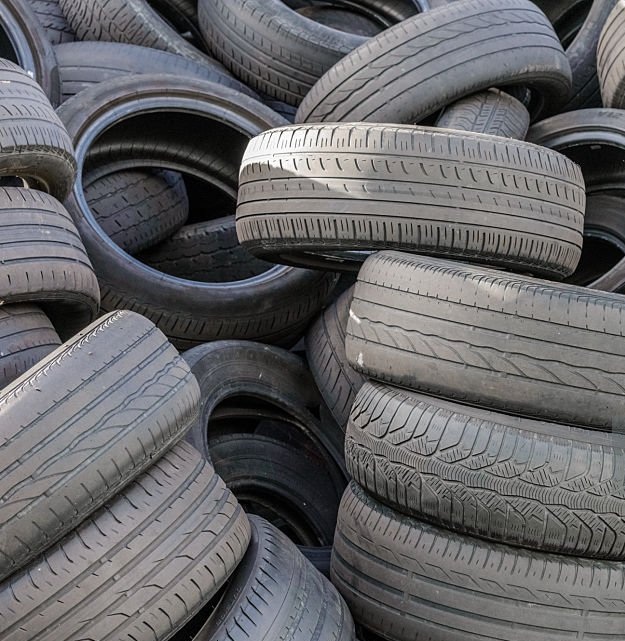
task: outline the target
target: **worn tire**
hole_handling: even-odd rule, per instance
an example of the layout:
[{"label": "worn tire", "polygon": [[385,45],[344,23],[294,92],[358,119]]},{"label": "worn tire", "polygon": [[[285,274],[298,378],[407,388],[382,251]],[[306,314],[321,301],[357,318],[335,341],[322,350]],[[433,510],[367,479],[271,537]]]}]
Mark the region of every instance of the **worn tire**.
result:
[{"label": "worn tire", "polygon": [[85,183],[84,192],[87,203],[98,223],[113,242],[129,254],[135,254],[160,243],[183,226],[189,216],[189,204],[183,177],[178,173],[166,171],[137,169],[113,173],[91,182],[87,173],[84,179]]},{"label": "worn tire", "polygon": [[50,321],[40,308],[34,305],[26,304],[15,304],[0,306],[0,390],[20,376],[57,348],[61,343],[60,339]]},{"label": "worn tire", "polygon": [[199,388],[187,365],[152,323],[131,312],[116,312],[102,318],[44,359],[33,369],[1,392],[0,407],[6,422],[1,434],[0,457],[7,462],[0,473],[0,579],[4,578],[43,552],[118,492],[180,438],[198,418]]},{"label": "worn tire", "polygon": [[44,30],[49,42],[53,45],[72,42],[75,40],[75,35],[68,23],[66,18],[61,8],[58,0],[28,0],[28,3],[31,7]]},{"label": "worn tire", "polygon": [[366,383],[354,403],[346,435],[346,463],[351,477],[376,498],[399,511],[455,531],[505,543],[550,552],[623,561],[625,557],[625,437],[535,421],[483,410],[376,384]]},{"label": "worn tire", "polygon": [[99,301],[99,291],[96,277],[76,227],[64,207],[52,197],[47,194],[30,189],[8,187],[0,189],[0,252],[2,259],[0,266],[0,299],[4,304],[30,302],[39,304],[50,317],[61,338],[67,339],[94,319],[98,311]]},{"label": "worn tire", "polygon": [[252,535],[248,550],[215,611],[196,636],[194,640],[229,641],[272,641],[289,638],[299,641],[354,641],[354,623],[342,598],[328,580],[321,576],[284,535],[262,519],[250,517]]},{"label": "worn tire", "polygon": [[578,167],[559,154],[526,143],[477,134],[419,127],[360,124],[287,126],[261,134],[249,143],[241,167],[237,213],[237,234],[242,245],[256,256],[286,263],[349,270],[357,269],[368,251],[392,248],[464,259],[561,278],[575,270],[581,251],[585,197],[583,178]]},{"label": "worn tire", "polygon": [[244,555],[250,535],[249,523],[240,506],[208,464],[187,443],[179,443],[134,482],[62,540],[0,586],[0,624],[5,641],[33,641],[95,639],[115,638],[121,641],[166,641],[217,594]]},{"label": "worn tire", "polygon": [[366,380],[361,374],[354,370],[348,362],[345,352],[345,334],[353,292],[353,287],[346,291],[323,312],[309,329],[306,338],[306,354],[310,370],[325,402],[334,419],[344,432],[346,428],[350,412],[356,395]]},{"label": "worn tire", "polygon": [[624,298],[620,296],[446,261],[392,252],[382,252],[371,257],[362,268],[355,289],[347,330],[346,353],[351,365],[369,377],[432,394],[540,418],[618,432],[625,430],[625,419],[620,412],[625,394]]},{"label": "worn tire", "polygon": [[618,2],[611,11],[603,27],[597,47],[597,66],[603,106],[622,109],[625,105],[625,8],[622,3]]},{"label": "worn tire", "polygon": [[0,97],[3,107],[0,117],[0,176],[17,176],[27,181],[32,187],[51,194],[60,200],[64,200],[70,192],[74,181],[76,167],[71,141],[65,129],[40,86],[22,69],[10,61],[0,59]]},{"label": "worn tire", "polygon": [[189,76],[214,82],[254,97],[255,95],[248,87],[234,78],[219,63],[200,62],[169,52],[131,44],[85,41],[56,46],[55,51],[59,68],[62,101],[66,100],[79,92],[100,82],[126,74],[171,73],[182,76]]},{"label": "worn tire", "polygon": [[336,122],[419,123],[431,114],[463,97],[494,86],[521,85],[532,88],[532,118],[555,112],[568,99],[571,86],[570,65],[553,28],[543,13],[528,0],[467,0],[427,11],[388,29],[347,55],[318,80],[299,107],[296,122]]},{"label": "worn tire", "polygon": [[625,614],[613,590],[625,580],[625,567],[622,563],[592,560],[536,552],[483,541],[447,531],[399,514],[370,498],[353,483],[346,492],[342,502],[332,560],[332,581],[346,600],[356,622],[393,641],[518,641],[522,639],[546,641],[568,641],[573,638],[620,639],[625,623]]},{"label": "worn tire", "polygon": [[436,123],[436,127],[472,132],[515,139],[524,140],[530,124],[530,115],[525,106],[515,98],[497,89],[490,89],[469,96],[460,100],[446,108]]}]

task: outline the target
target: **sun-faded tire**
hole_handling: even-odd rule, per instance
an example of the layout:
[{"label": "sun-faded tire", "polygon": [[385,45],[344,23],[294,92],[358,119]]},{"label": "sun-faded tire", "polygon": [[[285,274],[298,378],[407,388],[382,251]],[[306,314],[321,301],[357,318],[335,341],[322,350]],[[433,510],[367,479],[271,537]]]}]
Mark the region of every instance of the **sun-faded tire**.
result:
[{"label": "sun-faded tire", "polygon": [[230,216],[204,222],[184,226],[162,243],[138,255],[139,259],[159,271],[181,278],[204,282],[233,282],[255,277],[270,269],[272,264],[254,257],[238,243],[234,217]]},{"label": "sun-faded tire", "polygon": [[43,28],[50,43],[54,45],[71,42],[75,41],[75,35],[68,23],[66,18],[61,8],[58,0],[28,0],[28,4],[30,5]]},{"label": "sun-faded tire", "polygon": [[366,379],[352,368],[348,362],[345,352],[345,334],[353,292],[353,287],[346,291],[323,312],[309,329],[306,338],[306,356],[312,374],[324,400],[334,419],[341,428],[345,430],[352,405],[356,396]]},{"label": "sun-faded tire", "polygon": [[93,639],[116,639],[122,641],[166,641],[217,594],[244,555],[251,534],[247,518],[231,493],[198,452],[186,443],[179,443],[149,469],[76,529],[25,568],[0,585],[0,623],[4,641],[39,641]]},{"label": "sun-faded tire", "polygon": [[28,72],[9,61],[0,59],[0,99],[3,106],[0,116],[0,176],[17,176],[25,180],[33,187],[49,193],[61,200],[65,199],[71,190],[74,180],[76,168],[71,141],[64,127],[38,83],[29,76]]},{"label": "sun-faded tire", "polygon": [[133,312],[113,312],[100,319],[40,362],[11,385],[1,391],[0,406],[4,420],[0,434],[0,458],[6,463],[0,473],[0,579],[4,578],[43,552],[118,492],[180,438],[197,419],[199,404],[199,387],[185,362],[150,321]]},{"label": "sun-faded tire", "polygon": [[328,580],[321,576],[286,537],[263,519],[252,516],[250,522],[252,535],[249,547],[216,609],[192,641],[274,641],[278,639],[293,639],[299,641],[354,641],[354,622],[342,598]]},{"label": "sun-faded tire", "polygon": [[568,641],[574,638],[618,640],[625,626],[625,615],[616,591],[625,579],[625,567],[622,563],[535,552],[460,535],[399,514],[370,498],[355,483],[345,493],[341,507],[332,560],[332,580],[347,602],[356,622],[393,641],[518,641],[522,639],[541,641]]},{"label": "sun-faded tire", "polygon": [[57,200],[45,193],[34,190],[15,187],[0,188],[0,256],[0,299],[4,304],[30,302],[40,304],[51,319],[61,338],[67,339],[94,319],[98,311],[99,301],[99,292],[97,280],[81,239],[69,214]]},{"label": "sun-faded tire", "polygon": [[61,341],[51,322],[39,307],[35,305],[25,304],[15,304],[0,306],[0,390],[32,367],[60,345]]},{"label": "sun-faded tire", "polygon": [[418,123],[431,114],[463,97],[494,86],[520,85],[532,88],[531,114],[533,118],[555,112],[568,99],[571,86],[571,72],[569,63],[553,28],[543,13],[530,0],[469,0],[454,3],[419,14],[388,29],[347,55],[318,80],[299,107],[296,122],[337,122]]},{"label": "sun-faded tire", "polygon": [[369,258],[359,273],[347,328],[346,351],[349,362],[366,376],[420,391],[516,413],[604,430],[625,431],[625,419],[619,409],[625,400],[625,299],[621,296],[448,261],[393,252],[381,252]]},{"label": "sun-faded tire", "polygon": [[[80,173],[66,205],[76,222],[101,284],[103,309],[110,311],[121,308],[132,309],[150,318],[179,348],[188,348],[210,340],[238,338],[285,344],[296,342],[326,300],[336,282],[336,275],[276,266],[236,287],[181,279],[155,271],[121,250],[102,230],[87,206],[83,191],[82,172],[92,158],[91,143],[95,138],[107,151],[97,162],[120,170],[138,166],[155,167],[188,173],[211,184],[217,183],[228,193],[236,194],[236,175],[248,139],[266,129],[284,124],[284,120],[258,101],[228,88],[195,78],[145,74],[108,80],[78,94],[61,106],[58,111],[75,143]],[[215,180],[215,173],[220,167],[223,171]]]},{"label": "sun-faded tire", "polygon": [[241,167],[237,213],[237,232],[240,243],[253,254],[277,262],[349,270],[358,269],[368,250],[397,249],[464,259],[561,278],[575,270],[581,251],[585,197],[583,177],[578,167],[563,156],[528,143],[491,136],[435,128],[363,124],[293,125],[266,132],[250,141]]},{"label": "sun-faded tire", "polygon": [[59,0],[60,5],[76,35],[79,40],[91,40],[133,44],[159,50],[168,51],[199,62],[211,62],[211,58],[189,43],[152,8],[146,0]]},{"label": "sun-faded tire", "polygon": [[133,254],[149,248],[163,241],[183,226],[189,216],[189,204],[183,177],[176,172],[143,169],[113,173],[91,182],[88,173],[84,178],[84,192],[87,203],[98,223],[112,240],[126,252]]},{"label": "sun-faded tire", "polygon": [[460,100],[446,108],[436,123],[438,127],[524,140],[530,124],[530,116],[526,107],[516,98],[497,89],[490,89],[469,96]]},{"label": "sun-faded tire", "polygon": [[465,534],[543,551],[623,561],[625,555],[625,436],[541,422],[484,410],[377,384],[367,383],[358,395],[353,407],[346,435],[346,464],[353,479],[380,501],[401,512]]},{"label": "sun-faded tire", "polygon": [[199,421],[190,430],[187,439],[210,460],[210,421],[215,409],[228,399],[250,398],[282,411],[283,416],[293,428],[294,432],[301,431],[318,447],[326,451],[343,475],[344,467],[343,445],[344,435],[338,428],[333,432],[324,431],[317,415],[321,400],[309,371],[299,357],[281,348],[241,340],[235,341],[216,341],[199,346],[184,353],[184,357],[199,382],[202,398]]},{"label": "sun-faded tire", "polygon": [[245,85],[233,77],[217,62],[200,62],[169,52],[131,44],[85,41],[66,44],[55,47],[61,85],[61,96],[63,101],[85,89],[99,82],[126,74],[169,73],[184,76],[190,76],[218,83],[254,97],[254,93]]},{"label": "sun-faded tire", "polygon": [[617,2],[607,18],[600,36],[597,48],[597,67],[602,98],[604,106],[622,109],[625,105],[625,7],[622,2]]}]

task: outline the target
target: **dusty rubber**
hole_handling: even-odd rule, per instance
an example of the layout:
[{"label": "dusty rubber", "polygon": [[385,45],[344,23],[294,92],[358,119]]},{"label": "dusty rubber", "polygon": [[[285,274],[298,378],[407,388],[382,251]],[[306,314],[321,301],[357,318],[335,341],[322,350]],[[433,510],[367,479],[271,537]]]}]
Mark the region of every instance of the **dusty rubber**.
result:
[{"label": "dusty rubber", "polygon": [[27,0],[43,28],[49,41],[53,45],[58,45],[64,43],[75,41],[75,35],[68,23],[62,10],[58,0]]},{"label": "dusty rubber", "polygon": [[619,1],[611,11],[602,29],[597,48],[597,66],[603,106],[622,109],[625,103],[625,6]]}]

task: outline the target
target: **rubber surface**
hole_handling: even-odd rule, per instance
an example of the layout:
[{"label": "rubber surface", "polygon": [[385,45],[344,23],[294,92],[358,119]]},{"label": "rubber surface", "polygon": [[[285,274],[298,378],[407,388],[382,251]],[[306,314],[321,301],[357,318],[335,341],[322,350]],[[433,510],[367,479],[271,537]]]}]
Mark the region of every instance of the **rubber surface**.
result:
[{"label": "rubber surface", "polygon": [[52,45],[58,45],[64,43],[75,41],[75,35],[68,23],[62,10],[58,0],[27,0],[45,31],[47,38]]},{"label": "rubber surface", "polygon": [[350,364],[367,376],[420,391],[541,418],[618,432],[625,430],[625,421],[620,412],[625,396],[625,344],[623,340],[625,304],[622,296],[445,261],[392,252],[381,252],[368,259],[358,276],[347,329],[346,351]]},{"label": "rubber surface", "polygon": [[623,108],[625,103],[625,7],[622,2],[618,2],[611,11],[605,23],[598,42],[597,51],[597,67],[602,98],[604,107]]}]

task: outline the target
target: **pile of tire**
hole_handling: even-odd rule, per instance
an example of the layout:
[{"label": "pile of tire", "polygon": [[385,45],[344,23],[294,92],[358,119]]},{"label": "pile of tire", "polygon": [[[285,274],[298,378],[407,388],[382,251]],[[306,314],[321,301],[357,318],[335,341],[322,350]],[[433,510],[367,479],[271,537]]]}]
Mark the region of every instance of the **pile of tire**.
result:
[{"label": "pile of tire", "polygon": [[625,3],[614,0],[6,0],[0,4],[0,641],[111,639],[129,641],[509,641],[625,638],[625,525],[625,217]]}]

